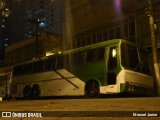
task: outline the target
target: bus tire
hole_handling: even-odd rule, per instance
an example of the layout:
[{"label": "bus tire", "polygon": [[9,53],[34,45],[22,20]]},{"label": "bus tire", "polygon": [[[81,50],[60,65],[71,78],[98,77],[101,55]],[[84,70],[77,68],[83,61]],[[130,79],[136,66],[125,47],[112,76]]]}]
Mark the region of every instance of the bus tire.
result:
[{"label": "bus tire", "polygon": [[34,99],[34,100],[39,98],[40,96],[40,89],[38,85],[34,85],[32,88],[32,99]]},{"label": "bus tire", "polygon": [[29,86],[25,86],[23,90],[23,99],[28,100],[32,99],[31,98],[31,87]]},{"label": "bus tire", "polygon": [[88,82],[85,87],[85,97],[90,98],[95,98],[100,97],[100,90],[99,83],[96,81],[90,81],[92,82]]}]

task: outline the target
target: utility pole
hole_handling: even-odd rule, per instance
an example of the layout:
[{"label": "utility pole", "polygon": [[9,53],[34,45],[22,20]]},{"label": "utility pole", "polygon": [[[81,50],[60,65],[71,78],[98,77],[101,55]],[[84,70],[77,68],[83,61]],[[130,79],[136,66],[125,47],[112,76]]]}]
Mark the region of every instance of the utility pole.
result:
[{"label": "utility pole", "polygon": [[149,8],[148,17],[149,15],[149,20],[151,35],[151,39],[152,49],[153,59],[154,71],[156,79],[157,88],[158,96],[160,96],[160,73],[158,61],[158,58],[157,45],[156,32],[155,34],[156,30],[156,23],[155,25],[153,16],[152,7],[152,0],[148,0]]}]

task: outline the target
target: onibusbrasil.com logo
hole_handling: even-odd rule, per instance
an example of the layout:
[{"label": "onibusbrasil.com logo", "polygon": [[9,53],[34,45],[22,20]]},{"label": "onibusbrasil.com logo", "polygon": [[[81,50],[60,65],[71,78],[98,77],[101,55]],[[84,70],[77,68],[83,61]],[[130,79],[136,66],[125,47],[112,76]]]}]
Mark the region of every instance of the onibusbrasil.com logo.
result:
[{"label": "onibusbrasil.com logo", "polygon": [[39,112],[2,112],[1,117],[42,117],[42,114]]}]

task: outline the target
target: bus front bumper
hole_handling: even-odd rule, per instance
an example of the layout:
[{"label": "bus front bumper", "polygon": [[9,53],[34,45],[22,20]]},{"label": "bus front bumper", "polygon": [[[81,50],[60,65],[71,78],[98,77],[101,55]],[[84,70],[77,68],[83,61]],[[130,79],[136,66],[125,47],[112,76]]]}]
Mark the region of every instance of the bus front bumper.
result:
[{"label": "bus front bumper", "polygon": [[140,86],[128,83],[120,83],[120,92],[123,93],[129,93],[137,95],[144,95],[151,96],[152,94],[152,88],[149,88],[144,86]]}]

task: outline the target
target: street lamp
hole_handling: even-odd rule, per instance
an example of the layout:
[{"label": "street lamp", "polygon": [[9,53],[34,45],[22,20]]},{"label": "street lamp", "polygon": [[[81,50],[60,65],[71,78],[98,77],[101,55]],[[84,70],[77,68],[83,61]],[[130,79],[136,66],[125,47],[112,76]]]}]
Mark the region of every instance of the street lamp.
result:
[{"label": "street lamp", "polygon": [[0,0],[0,9],[3,9],[5,6],[6,5],[4,1],[2,0]]},{"label": "street lamp", "polygon": [[11,13],[9,9],[7,8],[6,8],[2,11],[2,15],[5,17],[8,17],[10,14]]},{"label": "street lamp", "polygon": [[7,17],[9,16],[11,12],[7,7],[6,1],[4,0],[0,0],[0,8],[2,15],[2,16]]}]

